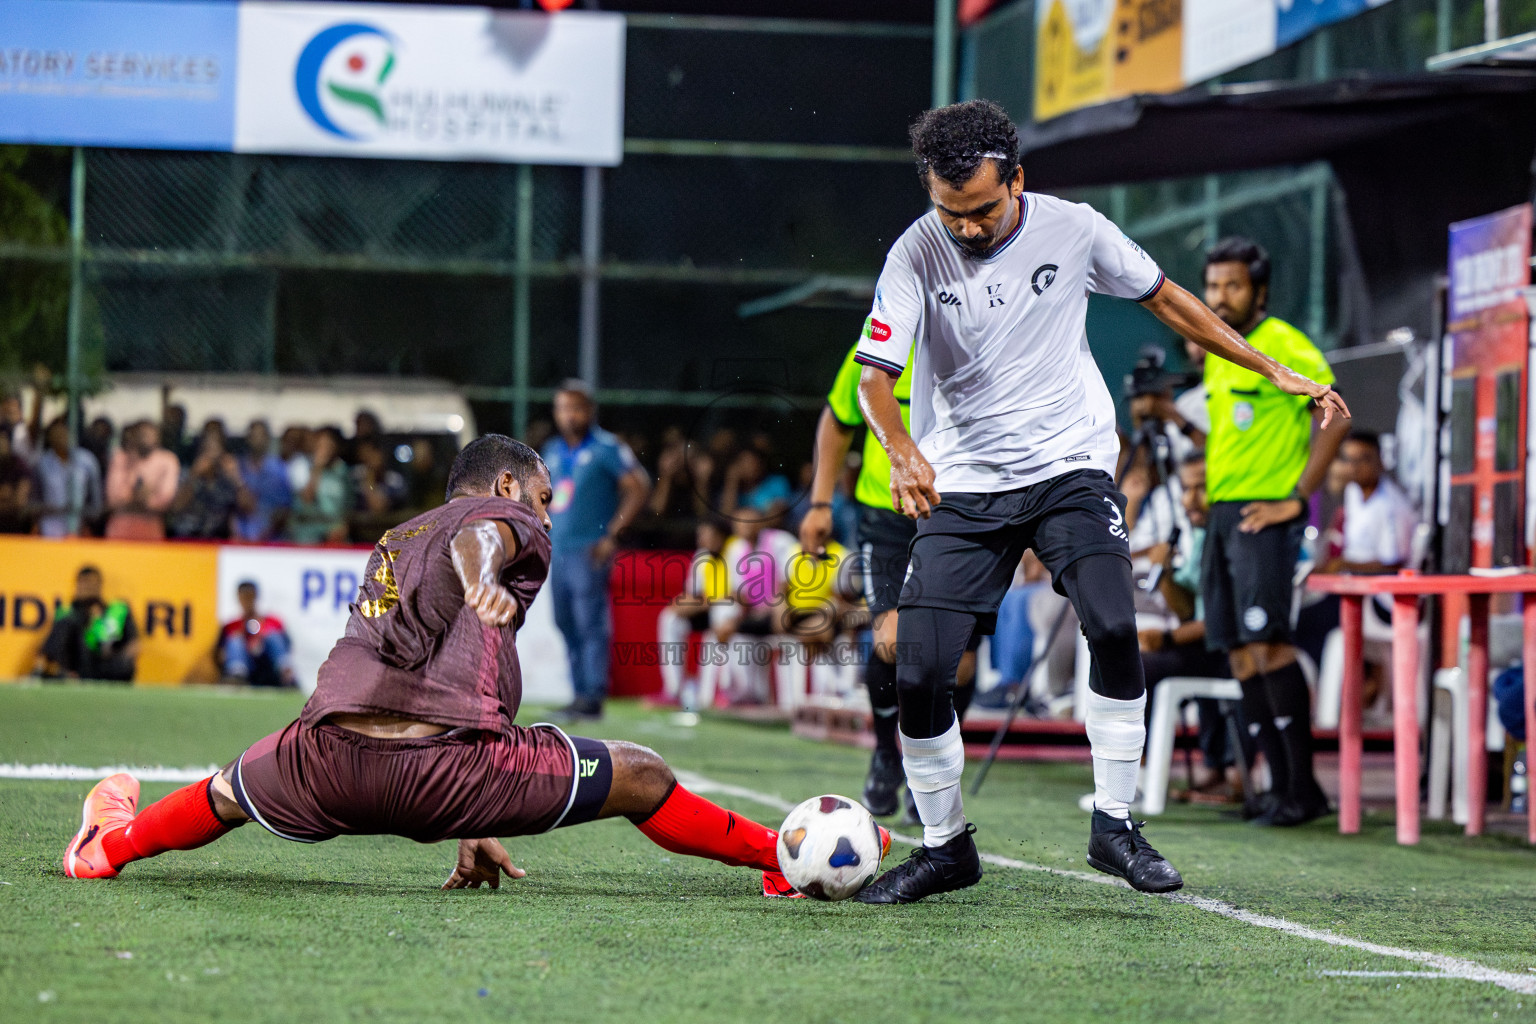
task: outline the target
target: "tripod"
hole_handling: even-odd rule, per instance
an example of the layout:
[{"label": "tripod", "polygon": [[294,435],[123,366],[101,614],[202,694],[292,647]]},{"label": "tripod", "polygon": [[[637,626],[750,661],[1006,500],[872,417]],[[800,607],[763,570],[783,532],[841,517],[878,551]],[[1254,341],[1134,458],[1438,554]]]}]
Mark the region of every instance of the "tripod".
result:
[{"label": "tripod", "polygon": [[[1149,418],[1142,422],[1133,438],[1129,453],[1114,482],[1118,490],[1125,476],[1144,453],[1152,475],[1152,485],[1149,494],[1166,485],[1168,479],[1177,479],[1167,431],[1161,419]],[[980,765],[971,789],[972,796],[978,793],[1030,689],[1027,679],[1022,682],[1010,701],[1005,717],[996,730],[987,754]],[[1051,627],[1042,650],[1049,651],[1065,621],[1070,604],[1061,609]],[[1171,550],[1176,548],[1180,538],[1181,528],[1176,517],[1170,516],[1170,525],[1165,541]],[[1158,563],[1145,582],[1145,590],[1155,591],[1164,568],[1163,563]]]}]

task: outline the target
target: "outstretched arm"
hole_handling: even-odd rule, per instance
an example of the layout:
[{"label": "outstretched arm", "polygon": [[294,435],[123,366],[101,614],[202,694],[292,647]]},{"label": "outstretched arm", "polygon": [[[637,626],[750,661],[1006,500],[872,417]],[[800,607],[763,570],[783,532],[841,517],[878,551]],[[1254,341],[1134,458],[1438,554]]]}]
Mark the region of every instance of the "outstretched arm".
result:
[{"label": "outstretched arm", "polygon": [[935,473],[910,436],[902,421],[899,404],[894,394],[896,377],[876,367],[866,365],[860,376],[859,399],[867,424],[886,451],[892,466],[890,488],[895,509],[911,518],[929,518],[932,508],[942,500],[934,485]]},{"label": "outstretched arm", "polygon": [[496,520],[477,520],[463,526],[451,541],[452,561],[464,590],[465,600],[485,625],[501,627],[513,623],[519,607],[511,594],[500,582],[501,569],[517,554],[517,541],[506,523]]},{"label": "outstretched arm", "polygon": [[1311,397],[1322,411],[1321,429],[1326,430],[1337,416],[1347,420],[1350,416],[1347,406],[1331,387],[1314,382],[1258,351],[1192,294],[1171,281],[1166,281],[1153,297],[1141,304],[1178,334],[1194,342],[1212,354],[1260,374],[1286,393]]},{"label": "outstretched arm", "polygon": [[856,429],[840,422],[833,413],[830,406],[824,406],[818,422],[815,439],[813,480],[809,495],[811,506],[802,519],[799,529],[799,538],[803,549],[815,555],[824,554],[826,543],[832,532],[831,502],[834,494],[837,478],[845,462]]}]

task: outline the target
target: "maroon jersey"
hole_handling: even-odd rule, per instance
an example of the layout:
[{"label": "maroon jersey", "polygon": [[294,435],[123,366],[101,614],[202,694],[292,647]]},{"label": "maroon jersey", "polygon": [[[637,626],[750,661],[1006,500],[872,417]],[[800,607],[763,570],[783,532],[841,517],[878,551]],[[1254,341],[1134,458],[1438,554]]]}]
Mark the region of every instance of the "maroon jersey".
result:
[{"label": "maroon jersey", "polygon": [[[514,635],[549,572],[550,542],[541,522],[525,504],[500,497],[461,497],[386,532],[374,549],[345,631],[319,672],[317,688],[305,707],[300,720],[311,727],[332,713],[381,713],[457,727],[502,731],[511,726],[521,701],[522,682]],[[504,628],[486,626],[465,603],[463,588],[452,562],[451,542],[463,526],[479,519],[505,522],[516,540],[517,551],[500,576],[519,606],[515,622]]]}]

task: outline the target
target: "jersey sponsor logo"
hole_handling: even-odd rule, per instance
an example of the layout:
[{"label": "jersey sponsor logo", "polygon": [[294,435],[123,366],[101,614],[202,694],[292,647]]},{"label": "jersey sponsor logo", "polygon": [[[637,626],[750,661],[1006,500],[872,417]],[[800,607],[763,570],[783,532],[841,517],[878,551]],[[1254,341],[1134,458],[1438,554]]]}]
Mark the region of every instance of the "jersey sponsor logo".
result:
[{"label": "jersey sponsor logo", "polygon": [[1031,279],[1031,286],[1036,295],[1040,295],[1053,283],[1059,270],[1058,265],[1048,263],[1037,268],[1034,272]]},{"label": "jersey sponsor logo", "polygon": [[1072,463],[1089,461],[1091,457],[1089,454],[1076,454],[1060,460],[1067,463]]},{"label": "jersey sponsor logo", "polygon": [[1150,259],[1141,247],[1122,232],[1121,236],[1126,245],[1144,259]]},{"label": "jersey sponsor logo", "polygon": [[579,772],[579,778],[585,779],[594,777],[596,775],[600,762],[598,758],[593,758],[589,759],[583,758],[579,760],[580,769]]},{"label": "jersey sponsor logo", "polygon": [[1254,422],[1255,414],[1253,404],[1245,401],[1235,402],[1232,409],[1232,417],[1234,425],[1241,431],[1247,431]]},{"label": "jersey sponsor logo", "polygon": [[986,292],[988,299],[988,307],[993,308],[1005,305],[1005,301],[1000,293],[1002,285],[998,284],[989,284],[985,286]]},{"label": "jersey sponsor logo", "polygon": [[877,286],[874,297],[875,306],[882,314],[887,313],[883,300],[883,291]]},{"label": "jersey sponsor logo", "polygon": [[960,298],[956,295],[948,291],[939,291],[937,298],[940,304],[957,307],[962,305]]},{"label": "jersey sponsor logo", "polygon": [[886,324],[872,317],[867,318],[864,332],[864,336],[876,342],[886,342],[892,337],[892,329]]},{"label": "jersey sponsor logo", "polygon": [[1124,520],[1120,508],[1110,496],[1103,496],[1102,500],[1109,506],[1111,515],[1109,530],[1110,535],[1120,539],[1128,541],[1128,535],[1123,526]]}]

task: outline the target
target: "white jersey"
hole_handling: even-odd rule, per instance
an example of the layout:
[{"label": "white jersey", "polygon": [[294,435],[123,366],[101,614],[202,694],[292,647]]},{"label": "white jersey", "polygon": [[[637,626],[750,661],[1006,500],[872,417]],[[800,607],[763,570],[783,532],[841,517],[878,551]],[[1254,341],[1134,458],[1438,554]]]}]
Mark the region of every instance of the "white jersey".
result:
[{"label": "white jersey", "polygon": [[932,211],[915,221],[891,247],[855,359],[898,376],[909,358],[915,360],[911,380],[911,435],[935,471],[937,491],[989,493],[1016,489],[1075,470],[1097,468],[1113,476],[1119,452],[1113,401],[1089,350],[1085,327],[1089,292],[1096,292],[1143,301],[1155,295],[1165,279],[1154,261],[1095,209],[1049,196],[1026,193],[1019,200],[1019,219],[1012,234],[983,260],[966,255]]}]

